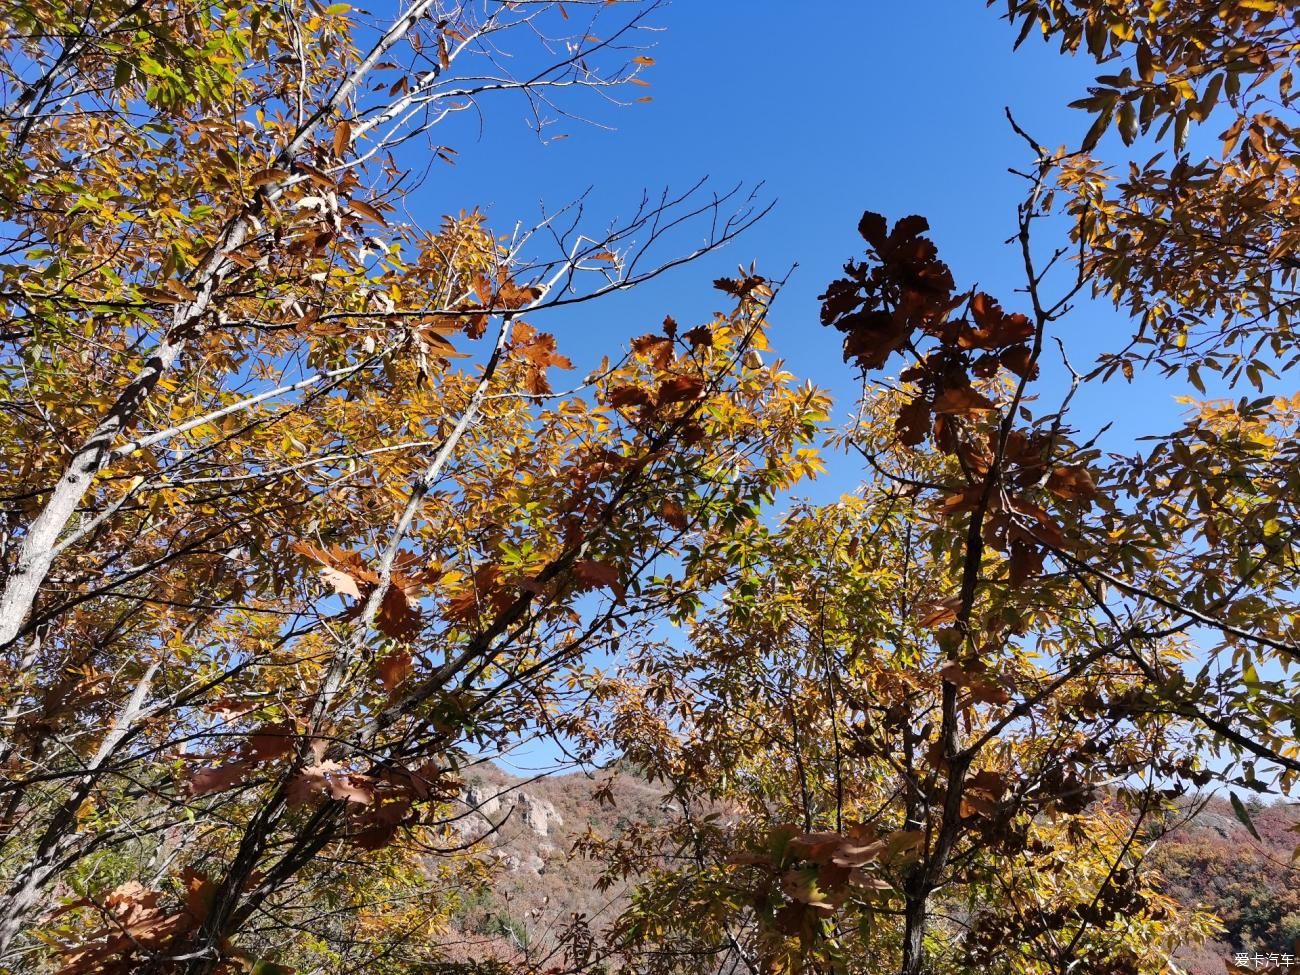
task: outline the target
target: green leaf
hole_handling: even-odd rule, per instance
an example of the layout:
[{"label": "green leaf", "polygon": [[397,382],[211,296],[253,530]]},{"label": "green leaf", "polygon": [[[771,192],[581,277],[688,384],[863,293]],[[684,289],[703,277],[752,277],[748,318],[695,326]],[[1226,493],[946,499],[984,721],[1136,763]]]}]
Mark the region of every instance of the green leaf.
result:
[{"label": "green leaf", "polygon": [[1125,145],[1131,145],[1138,135],[1138,121],[1136,109],[1132,101],[1125,101],[1119,112],[1119,130]]},{"label": "green leaf", "polygon": [[1249,814],[1244,805],[1235,793],[1230,793],[1230,801],[1234,812],[1239,821],[1243,824],[1254,838],[1262,842],[1261,838]]},{"label": "green leaf", "polygon": [[1113,110],[1107,109],[1099,114],[1085,136],[1080,149],[1085,152],[1091,151],[1096,145],[1109,126],[1113,116]]}]

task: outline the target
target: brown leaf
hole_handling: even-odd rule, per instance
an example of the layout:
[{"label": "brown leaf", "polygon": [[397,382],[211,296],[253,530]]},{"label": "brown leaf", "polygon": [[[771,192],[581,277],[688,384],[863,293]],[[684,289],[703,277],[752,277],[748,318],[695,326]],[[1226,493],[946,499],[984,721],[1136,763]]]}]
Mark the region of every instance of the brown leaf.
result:
[{"label": "brown leaf", "polygon": [[394,640],[408,641],[418,635],[421,625],[421,614],[418,602],[394,579],[384,594],[376,622],[376,626],[380,632]]},{"label": "brown leaf", "polygon": [[661,384],[657,392],[657,400],[661,404],[690,401],[698,398],[702,395],[703,387],[703,381],[699,378],[687,376],[681,376],[666,380]]},{"label": "brown leaf", "polygon": [[1021,498],[1016,498],[1011,501],[1011,508],[1018,513],[1031,516],[1036,524],[1026,526],[1014,525],[1016,537],[1027,536],[1023,540],[1030,542],[1040,542],[1053,549],[1062,550],[1073,547],[1062,531],[1060,527],[1044,509]]},{"label": "brown leaf", "polygon": [[607,587],[614,588],[618,586],[620,574],[618,567],[610,563],[589,559],[576,562],[573,569],[574,576],[581,581],[593,587]]},{"label": "brown leaf", "polygon": [[214,901],[217,888],[215,884],[203,874],[190,867],[185,867],[181,873],[180,879],[185,891],[186,908],[195,922],[200,924],[207,919]]},{"label": "brown leaf", "polygon": [[382,225],[387,226],[386,221],[381,211],[371,204],[358,200],[350,200],[346,203],[349,209]]},{"label": "brown leaf", "polygon": [[399,651],[387,655],[380,660],[376,666],[376,671],[379,682],[391,695],[411,674],[413,669],[411,654]]},{"label": "brown leaf", "polygon": [[648,356],[656,369],[665,369],[672,360],[673,356],[673,341],[664,335],[648,334],[632,339],[631,346],[633,351],[638,354]]},{"label": "brown leaf", "polygon": [[1031,350],[1025,345],[1015,345],[1001,351],[998,358],[1002,365],[1015,374],[1023,378],[1034,378],[1037,374],[1037,366],[1033,363]]},{"label": "brown leaf", "polygon": [[964,415],[974,412],[991,410],[995,408],[995,404],[990,400],[970,387],[955,387],[946,390],[934,401],[932,409],[935,413]]},{"label": "brown leaf", "polygon": [[547,333],[539,333],[520,346],[515,350],[526,360],[539,368],[557,367],[563,369],[572,369],[573,365],[570,359],[556,352],[557,344],[554,335]]},{"label": "brown leaf", "polygon": [[918,622],[920,626],[931,629],[947,624],[956,620],[961,603],[961,595],[955,595],[942,600],[925,605],[919,608],[927,611]]},{"label": "brown leaf", "polygon": [[886,849],[883,859],[890,862],[905,862],[915,859],[925,839],[924,832],[916,830],[897,831],[888,835],[885,839]]},{"label": "brown leaf", "polygon": [[967,678],[966,672],[958,661],[954,660],[948,660],[943,663],[938,672],[940,677],[944,680],[960,686],[966,682]]},{"label": "brown leaf", "polygon": [[276,168],[268,168],[256,172],[251,175],[249,180],[251,187],[259,187],[264,185],[268,185],[280,182],[289,178],[291,174],[287,171]]},{"label": "brown leaf", "polygon": [[659,512],[664,521],[672,527],[679,530],[684,530],[688,524],[687,517],[684,509],[680,503],[672,499],[668,499],[661,504]]},{"label": "brown leaf", "polygon": [[342,160],[352,140],[352,128],[349,122],[345,119],[339,122],[334,129],[332,147],[334,156],[338,159]]},{"label": "brown leaf", "polygon": [[1092,501],[1097,495],[1096,487],[1087,468],[1082,466],[1061,466],[1053,469],[1046,483],[1047,489],[1062,499],[1072,501]]},{"label": "brown leaf", "polygon": [[965,349],[993,349],[1019,344],[1034,334],[1034,327],[1028,318],[1021,314],[1006,314],[994,299],[984,293],[978,293],[972,297],[970,304],[972,314],[978,327],[973,329],[967,328],[958,334],[958,347]]},{"label": "brown leaf", "polygon": [[243,781],[251,767],[251,763],[246,761],[236,761],[212,768],[204,769],[192,774],[187,784],[189,793],[193,798],[212,793],[226,790]]},{"label": "brown leaf", "polygon": [[942,501],[941,512],[946,517],[975,510],[984,492],[984,484],[976,483],[965,487],[946,496]]},{"label": "brown leaf", "polygon": [[1020,540],[1014,540],[1010,546],[1010,579],[1013,585],[1019,585],[1032,578],[1041,574],[1043,566],[1043,553],[1038,547]]},{"label": "brown leaf", "polygon": [[223,721],[229,721],[260,709],[265,703],[254,699],[242,699],[232,696],[225,696],[205,705],[205,710],[209,711]]},{"label": "brown leaf", "polygon": [[853,868],[858,868],[879,861],[884,853],[886,845],[883,840],[876,840],[870,843],[859,845],[844,842],[837,851],[832,862],[837,865]]},{"label": "brown leaf", "polygon": [[639,387],[627,385],[611,388],[608,395],[608,401],[610,405],[618,408],[626,406],[645,406],[651,404],[652,399],[648,391]]},{"label": "brown leaf", "polygon": [[342,768],[338,764],[331,761],[322,761],[318,759],[317,763],[304,769],[292,778],[286,787],[285,794],[289,806],[300,806],[308,804],[319,795],[323,795],[326,789],[326,772]]},{"label": "brown leaf", "polygon": [[296,161],[294,165],[296,170],[301,172],[308,177],[309,181],[321,188],[332,191],[337,190],[338,184],[323,171],[301,161]]},{"label": "brown leaf", "polygon": [[321,571],[322,579],[331,586],[337,595],[345,595],[359,600],[363,597],[355,579],[349,574],[341,570],[325,566]]},{"label": "brown leaf", "polygon": [[136,290],[141,296],[146,298],[156,304],[175,305],[183,303],[183,300],[175,294],[167,290],[146,286],[139,286]]},{"label": "brown leaf", "polygon": [[327,777],[326,782],[330,796],[334,799],[364,805],[368,805],[374,802],[374,781],[371,777],[355,774],[346,774]]},{"label": "brown leaf", "polygon": [[882,215],[868,210],[863,215],[858,226],[859,233],[872,248],[878,251],[883,248],[888,237],[888,226],[886,218]]},{"label": "brown leaf", "polygon": [[905,404],[899,411],[895,420],[895,430],[898,436],[899,442],[907,446],[917,446],[924,442],[931,429],[931,417],[930,404],[920,396]]},{"label": "brown leaf", "polygon": [[735,297],[742,298],[755,291],[765,285],[767,279],[758,275],[748,275],[742,278],[736,279],[724,277],[714,280],[714,287]]},{"label": "brown leaf", "polygon": [[985,769],[966,779],[965,786],[967,790],[979,792],[995,799],[1000,799],[1006,792],[1008,785],[1002,774],[993,770]]},{"label": "brown leaf", "polygon": [[682,337],[694,348],[707,347],[712,347],[714,343],[712,330],[706,325],[701,325],[687,331]]},{"label": "brown leaf", "polygon": [[286,754],[290,751],[295,737],[295,728],[287,722],[278,722],[264,725],[248,736],[241,750],[242,755],[250,762],[265,762]]},{"label": "brown leaf", "polygon": [[977,702],[1000,705],[1010,702],[1010,695],[1005,689],[989,681],[979,680],[971,683],[970,692],[973,700]]}]

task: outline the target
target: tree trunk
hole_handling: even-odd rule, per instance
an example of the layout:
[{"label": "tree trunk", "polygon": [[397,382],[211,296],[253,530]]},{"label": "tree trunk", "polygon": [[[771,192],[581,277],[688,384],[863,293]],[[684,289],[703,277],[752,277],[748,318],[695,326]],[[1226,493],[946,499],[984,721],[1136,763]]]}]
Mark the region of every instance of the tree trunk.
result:
[{"label": "tree trunk", "polygon": [[923,944],[926,925],[926,914],[928,895],[913,896],[908,895],[905,907],[905,926],[901,975],[922,975],[926,970]]}]

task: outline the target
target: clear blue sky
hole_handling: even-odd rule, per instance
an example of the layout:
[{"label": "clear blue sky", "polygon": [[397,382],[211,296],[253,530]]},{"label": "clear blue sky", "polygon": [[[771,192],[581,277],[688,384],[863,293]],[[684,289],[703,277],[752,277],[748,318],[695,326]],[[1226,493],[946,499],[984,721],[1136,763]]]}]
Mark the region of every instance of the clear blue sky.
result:
[{"label": "clear blue sky", "polygon": [[[723,305],[710,286],[711,279],[752,261],[771,276],[800,264],[777,307],[773,347],[793,371],[837,392],[837,419],[848,415],[855,386],[853,371],[840,360],[838,334],[819,325],[817,296],[845,259],[862,251],[855,224],[864,208],[894,217],[922,213],[960,285],[976,283],[1015,308],[1022,275],[1018,251],[1003,243],[1014,231],[1015,208],[1025,184],[1006,169],[1027,164],[1027,146],[1011,132],[1002,112],[1009,105],[1023,126],[1045,145],[1077,144],[1090,121],[1085,113],[1066,109],[1097,71],[1089,59],[1066,57],[1034,35],[1013,55],[1014,29],[978,0],[927,2],[675,0],[657,14],[656,64],[646,75],[653,101],[596,113],[612,130],[567,121],[549,130],[568,137],[544,143],[532,130],[521,98],[484,99],[482,119],[467,112],[438,132],[438,139],[460,150],[457,166],[437,164],[410,206],[427,223],[440,214],[479,205],[499,231],[536,220],[542,204],[553,211],[591,187],[593,225],[631,211],[644,189],[684,188],[705,175],[719,187],[762,181],[777,209],[725,251],[622,297],[551,313],[537,323],[557,333],[563,350],[583,368],[659,323],[667,312],[686,324]],[[1113,448],[1130,449],[1132,433],[1150,433],[1151,411],[1176,419],[1173,396],[1187,390],[1160,382],[1128,387],[1117,381],[1078,403],[1077,418],[1084,428],[1118,420]],[[1128,325],[1106,306],[1085,307],[1063,326],[1077,365],[1086,365],[1096,350],[1119,341]],[[837,464],[818,496],[852,488],[853,466]],[[1062,374],[1048,367],[1046,388]],[[684,236],[682,248],[698,243],[698,236]],[[1141,416],[1144,430],[1127,422]]]}]

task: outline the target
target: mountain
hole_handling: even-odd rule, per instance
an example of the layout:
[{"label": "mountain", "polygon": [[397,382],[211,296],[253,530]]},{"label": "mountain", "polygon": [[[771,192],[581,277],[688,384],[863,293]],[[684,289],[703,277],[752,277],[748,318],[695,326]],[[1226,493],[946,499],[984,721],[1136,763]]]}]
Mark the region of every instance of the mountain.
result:
[{"label": "mountain", "polygon": [[[455,921],[461,938],[449,961],[518,961],[526,951],[534,961],[582,936],[584,925],[598,931],[617,917],[627,901],[627,885],[618,883],[606,890],[598,883],[603,867],[574,848],[586,838],[619,839],[638,829],[663,823],[673,812],[665,805],[662,791],[630,775],[574,773],[528,779],[512,775],[493,765],[479,765],[466,774],[453,828],[464,843],[483,853],[491,874],[481,889],[463,894]],[[575,916],[583,920],[575,930]]]},{"label": "mountain", "polygon": [[1183,960],[1194,975],[1221,975],[1225,969],[1223,961],[1238,952],[1300,955],[1300,871],[1291,859],[1300,841],[1300,808],[1294,805],[1249,803],[1242,808],[1258,839],[1225,798],[1211,798],[1198,810],[1184,810],[1193,817],[1162,838],[1151,853],[1150,865],[1162,876],[1165,890],[1185,904],[1204,906],[1221,919],[1226,929],[1218,942],[1186,955]]},{"label": "mountain", "polygon": [[[660,790],[628,774],[571,774],[525,779],[486,764],[467,772],[453,827],[465,844],[482,854],[490,870],[481,889],[463,894],[455,919],[460,938],[451,961],[518,961],[526,953],[535,961],[583,937],[585,925],[597,931],[613,920],[627,903],[628,885],[619,883],[604,891],[598,883],[602,867],[574,850],[585,838],[620,839],[663,823],[676,814]],[[1157,872],[1164,890],[1186,905],[1207,908],[1220,918],[1225,928],[1216,942],[1182,952],[1178,961],[1190,975],[1222,975],[1235,953],[1300,953],[1300,872],[1291,860],[1300,838],[1300,806],[1251,802],[1241,808],[1250,827],[1226,798],[1211,797],[1181,804],[1168,818],[1148,855],[1146,866]],[[585,921],[574,927],[575,914]]]}]

